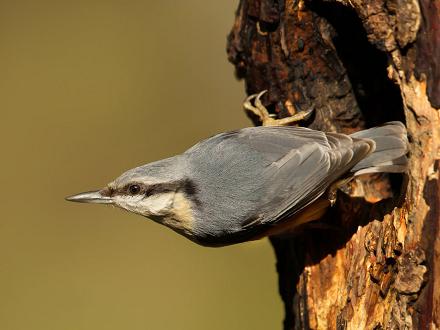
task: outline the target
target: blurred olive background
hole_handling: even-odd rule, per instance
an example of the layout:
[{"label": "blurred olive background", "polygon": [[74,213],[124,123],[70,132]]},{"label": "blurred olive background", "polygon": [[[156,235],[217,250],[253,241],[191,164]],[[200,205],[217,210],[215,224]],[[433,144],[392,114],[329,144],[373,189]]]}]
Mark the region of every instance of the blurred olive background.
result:
[{"label": "blurred olive background", "polygon": [[232,25],[237,1],[95,1],[0,1],[0,77],[1,141],[0,298],[0,330],[155,329],[281,329],[282,307],[278,294],[274,255],[268,241],[217,249],[199,247],[171,231],[148,220],[111,207],[68,203],[63,200],[66,195],[102,187],[127,169],[181,152],[201,139],[219,132],[251,125],[240,107],[245,96],[242,83],[236,81],[225,51],[226,37]]}]

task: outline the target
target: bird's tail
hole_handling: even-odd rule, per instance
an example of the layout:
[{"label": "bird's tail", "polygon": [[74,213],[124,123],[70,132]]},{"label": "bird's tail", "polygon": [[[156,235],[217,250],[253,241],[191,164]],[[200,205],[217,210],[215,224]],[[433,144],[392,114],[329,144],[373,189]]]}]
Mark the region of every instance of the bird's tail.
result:
[{"label": "bird's tail", "polygon": [[356,175],[379,172],[400,173],[406,171],[408,162],[406,154],[408,153],[408,143],[406,127],[400,122],[395,121],[384,124],[384,125],[360,131],[350,135],[350,137],[357,139],[369,139],[375,141],[375,148],[373,152],[354,166],[351,171]]}]

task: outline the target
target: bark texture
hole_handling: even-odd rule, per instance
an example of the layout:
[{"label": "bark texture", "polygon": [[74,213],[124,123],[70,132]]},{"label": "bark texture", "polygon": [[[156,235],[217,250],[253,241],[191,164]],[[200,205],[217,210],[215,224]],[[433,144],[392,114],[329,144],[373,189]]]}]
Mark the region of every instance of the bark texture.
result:
[{"label": "bark texture", "polygon": [[271,238],[277,258],[280,293],[286,308],[285,329],[417,329],[440,328],[440,188],[439,179],[440,135],[439,115],[440,97],[440,1],[418,0],[310,0],[241,0],[237,11],[234,25],[228,39],[228,57],[236,68],[237,77],[244,79],[248,95],[268,89],[264,103],[277,117],[284,117],[314,106],[315,114],[306,125],[312,128],[328,131],[351,132],[392,120],[399,120],[406,123],[411,141],[409,175],[376,175],[359,179],[338,195],[337,203],[321,222],[326,225],[306,228],[294,238]]}]

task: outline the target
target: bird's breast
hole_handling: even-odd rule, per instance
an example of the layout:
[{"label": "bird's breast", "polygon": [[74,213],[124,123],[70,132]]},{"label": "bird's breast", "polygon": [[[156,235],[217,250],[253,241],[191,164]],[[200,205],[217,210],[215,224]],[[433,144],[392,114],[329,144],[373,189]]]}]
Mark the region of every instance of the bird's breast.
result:
[{"label": "bird's breast", "polygon": [[178,191],[174,195],[173,203],[171,209],[170,213],[162,219],[163,224],[187,236],[192,236],[194,232],[194,226],[195,220],[194,211],[192,206],[192,202],[186,196],[184,193]]}]

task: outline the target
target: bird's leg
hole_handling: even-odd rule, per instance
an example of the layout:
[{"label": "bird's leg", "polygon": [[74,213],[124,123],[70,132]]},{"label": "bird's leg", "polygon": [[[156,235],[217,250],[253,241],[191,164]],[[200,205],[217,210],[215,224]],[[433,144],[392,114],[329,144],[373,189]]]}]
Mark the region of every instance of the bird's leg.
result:
[{"label": "bird's leg", "polygon": [[335,182],[328,188],[327,193],[327,197],[330,202],[330,203],[332,207],[335,203],[337,198],[337,190],[341,187],[350,182],[353,178],[354,177],[348,177],[339,180]]},{"label": "bird's leg", "polygon": [[[247,98],[243,104],[244,109],[248,110],[255,114],[260,120],[263,126],[285,126],[289,124],[297,122],[308,118],[312,113],[314,109],[312,108],[306,111],[302,111],[296,114],[289,117],[280,119],[276,119],[272,118],[265,106],[262,104],[261,99],[262,95],[266,93],[267,89],[259,93],[251,95]],[[253,105],[251,101],[255,100]]]}]

